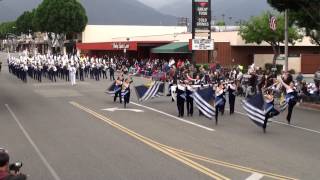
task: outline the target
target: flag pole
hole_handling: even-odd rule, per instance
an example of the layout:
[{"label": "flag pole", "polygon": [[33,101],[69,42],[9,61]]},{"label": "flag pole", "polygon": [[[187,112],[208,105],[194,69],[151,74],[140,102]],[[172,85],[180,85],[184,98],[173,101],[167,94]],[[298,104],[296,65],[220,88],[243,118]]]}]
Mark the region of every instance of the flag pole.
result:
[{"label": "flag pole", "polygon": [[288,33],[288,9],[286,9],[285,12],[285,71],[288,71],[288,55],[289,57],[288,48],[288,38],[289,40]]}]

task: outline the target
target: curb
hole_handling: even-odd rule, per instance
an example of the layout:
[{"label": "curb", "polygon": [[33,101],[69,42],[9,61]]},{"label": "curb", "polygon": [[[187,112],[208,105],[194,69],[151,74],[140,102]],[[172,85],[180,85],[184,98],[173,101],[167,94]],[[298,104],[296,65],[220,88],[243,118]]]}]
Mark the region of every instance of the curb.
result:
[{"label": "curb", "polygon": [[311,110],[315,111],[319,111],[320,113],[320,104],[305,103],[300,103],[297,107],[300,109]]}]

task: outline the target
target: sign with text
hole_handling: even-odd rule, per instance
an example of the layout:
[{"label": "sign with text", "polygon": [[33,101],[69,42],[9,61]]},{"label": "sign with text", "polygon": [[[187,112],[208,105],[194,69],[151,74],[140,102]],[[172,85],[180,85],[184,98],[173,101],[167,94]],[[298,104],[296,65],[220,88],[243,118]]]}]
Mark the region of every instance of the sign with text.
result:
[{"label": "sign with text", "polygon": [[208,30],[210,33],[211,29],[211,0],[193,0],[192,6],[193,12],[193,31],[195,34],[200,31]]},{"label": "sign with text", "polygon": [[130,44],[128,43],[119,43],[121,42],[117,43],[119,42],[114,42],[112,45],[113,49],[129,49],[130,48]]},{"label": "sign with text", "polygon": [[192,50],[206,50],[206,51],[210,50],[214,50],[214,40],[212,39],[193,39],[192,42]]}]

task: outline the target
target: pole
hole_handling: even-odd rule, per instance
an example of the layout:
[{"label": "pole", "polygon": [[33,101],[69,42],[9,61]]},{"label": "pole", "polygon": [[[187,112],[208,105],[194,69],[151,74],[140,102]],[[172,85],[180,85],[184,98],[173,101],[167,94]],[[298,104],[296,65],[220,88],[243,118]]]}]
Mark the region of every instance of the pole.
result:
[{"label": "pole", "polygon": [[[209,3],[208,7],[209,7],[208,17],[209,25],[209,34],[208,39],[212,40],[210,39],[212,39],[211,34],[211,21],[212,19],[211,14],[212,16],[211,7],[211,0],[209,0],[208,4]],[[208,64],[212,63],[211,62],[211,61],[212,55],[211,57],[212,52],[210,49],[208,52]]]},{"label": "pole", "polygon": [[[195,9],[195,2],[196,1],[192,0],[192,24],[191,22],[192,26],[191,28],[192,32],[192,41],[195,37],[195,19],[196,21],[195,16],[195,12],[196,14]],[[195,67],[196,63],[196,57],[195,52],[196,51],[192,50],[192,63]]]},{"label": "pole", "polygon": [[289,40],[288,33],[288,9],[286,9],[285,12],[285,71],[288,71],[288,54],[289,56],[288,47],[288,38]]}]

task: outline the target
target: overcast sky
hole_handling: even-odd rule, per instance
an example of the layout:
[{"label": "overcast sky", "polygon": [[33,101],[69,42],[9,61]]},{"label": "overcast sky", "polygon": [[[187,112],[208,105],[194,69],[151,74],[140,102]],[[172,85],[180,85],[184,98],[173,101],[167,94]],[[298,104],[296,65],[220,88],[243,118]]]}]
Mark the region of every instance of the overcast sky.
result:
[{"label": "overcast sky", "polygon": [[152,7],[157,9],[157,7],[169,4],[170,3],[177,1],[178,0],[138,0]]}]

